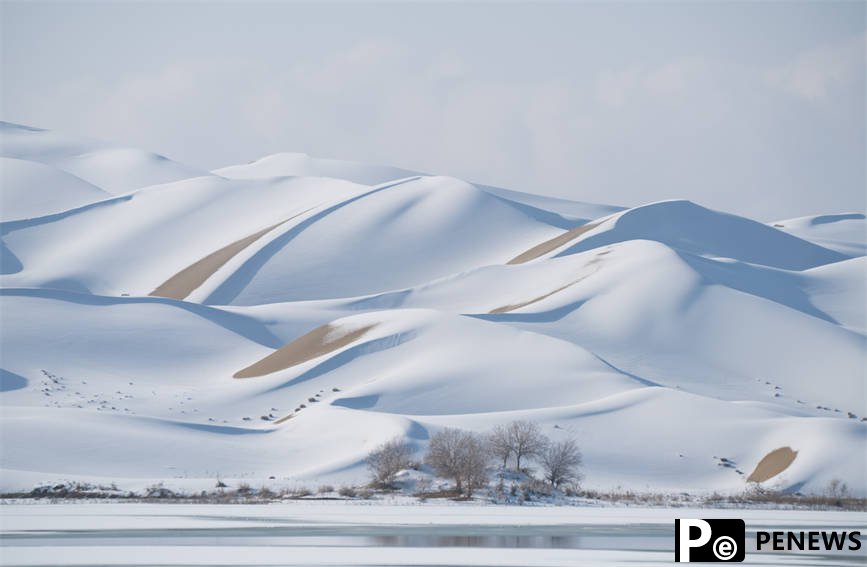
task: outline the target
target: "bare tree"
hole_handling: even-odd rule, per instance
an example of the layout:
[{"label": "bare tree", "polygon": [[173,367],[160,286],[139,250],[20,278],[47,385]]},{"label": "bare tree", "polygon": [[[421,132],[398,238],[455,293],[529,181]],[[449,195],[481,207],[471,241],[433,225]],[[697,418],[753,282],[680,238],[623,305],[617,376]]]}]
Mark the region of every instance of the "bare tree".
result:
[{"label": "bare tree", "polygon": [[367,455],[367,464],[375,482],[382,485],[391,484],[399,471],[409,468],[411,464],[412,449],[408,443],[398,436],[380,445]]},{"label": "bare tree", "polygon": [[451,428],[445,428],[431,437],[425,462],[435,470],[438,475],[454,479],[458,493],[466,493],[471,496],[474,488],[483,487],[487,480],[487,467],[489,459],[488,447],[482,437],[472,432]]},{"label": "bare tree", "polygon": [[516,462],[516,470],[521,471],[521,458],[532,458],[542,456],[545,451],[548,444],[548,440],[546,436],[542,434],[537,423],[528,421],[513,421],[506,427],[508,434],[508,438],[511,451],[515,456]]},{"label": "bare tree", "polygon": [[583,462],[581,454],[576,442],[571,439],[550,444],[542,454],[540,458],[546,480],[550,482],[552,486],[559,487],[563,482],[576,481],[580,479],[580,468]]},{"label": "bare tree", "polygon": [[510,441],[509,431],[508,427],[501,425],[497,425],[487,436],[489,450],[492,456],[498,459],[502,459],[502,468],[506,470],[508,460],[512,453],[512,445]]}]

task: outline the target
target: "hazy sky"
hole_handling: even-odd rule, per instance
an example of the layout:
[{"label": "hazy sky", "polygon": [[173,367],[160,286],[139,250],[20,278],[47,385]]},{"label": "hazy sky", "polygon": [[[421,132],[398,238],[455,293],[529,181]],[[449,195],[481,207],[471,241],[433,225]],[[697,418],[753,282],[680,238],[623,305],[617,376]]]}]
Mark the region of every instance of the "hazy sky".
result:
[{"label": "hazy sky", "polygon": [[395,165],[528,191],[588,201],[633,205],[669,198],[687,198],[709,206],[768,220],[800,215],[865,210],[865,2],[551,3],[344,4],[173,2],[55,3],[2,1],[2,119],[142,147],[208,170],[282,151]]}]

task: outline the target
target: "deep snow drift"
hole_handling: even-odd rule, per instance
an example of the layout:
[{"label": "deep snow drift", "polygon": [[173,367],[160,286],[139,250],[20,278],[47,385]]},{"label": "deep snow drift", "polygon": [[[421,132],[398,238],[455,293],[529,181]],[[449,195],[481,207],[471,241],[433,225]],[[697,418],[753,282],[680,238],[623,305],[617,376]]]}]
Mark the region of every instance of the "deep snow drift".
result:
[{"label": "deep snow drift", "polygon": [[841,479],[856,495],[867,496],[867,318],[864,214],[820,216],[765,224],[682,201],[656,202],[628,209],[542,197],[392,168],[282,154],[205,173],[149,153],[7,124],[2,126],[2,260],[0,302],[2,333],[2,473],[0,489],[10,491],[62,480],[114,481],[134,489],[160,480],[189,488],[211,488],[217,477],[257,483],[360,483],[367,479],[363,458],[372,448],[398,434],[406,437],[421,456],[430,434],[447,425],[482,431],[517,418],[538,421],[552,438],[575,437],[585,454],[585,487],[645,490],[739,491],[763,456],[786,446],[796,453],[790,465],[763,484],[781,489],[821,493],[832,479]]}]

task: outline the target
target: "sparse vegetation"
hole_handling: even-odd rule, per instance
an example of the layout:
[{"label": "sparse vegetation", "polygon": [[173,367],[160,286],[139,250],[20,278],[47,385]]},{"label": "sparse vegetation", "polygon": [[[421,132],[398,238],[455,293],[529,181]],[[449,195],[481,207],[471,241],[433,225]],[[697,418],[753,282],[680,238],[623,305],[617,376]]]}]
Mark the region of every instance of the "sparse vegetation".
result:
[{"label": "sparse vegetation", "polygon": [[[581,505],[605,503],[651,507],[734,507],[747,508],[755,506],[766,508],[789,509],[867,511],[867,498],[858,498],[850,495],[844,483],[831,481],[823,494],[786,493],[752,485],[741,493],[697,495],[686,493],[638,492],[630,490],[579,490],[577,485],[563,482],[557,490],[548,482],[530,478],[493,488],[488,493],[491,502],[503,504],[522,504],[528,502],[538,502],[559,505]],[[140,493],[118,489],[118,487],[77,482],[40,486],[28,492],[1,494],[0,499],[33,499],[55,501],[80,500],[108,500],[134,502],[198,503],[215,504],[248,504],[265,503],[289,499],[303,499],[311,496],[312,492],[304,487],[277,490],[264,486],[255,490],[216,490],[187,493],[172,490],[159,483],[150,486]],[[466,499],[466,493],[452,489],[438,490],[425,483],[412,495],[422,502],[435,499]],[[341,486],[337,493],[344,498],[373,498],[378,492],[369,488],[358,489],[350,486]]]},{"label": "sparse vegetation", "polygon": [[527,421],[514,421],[506,426],[507,438],[511,453],[515,457],[516,465],[515,470],[521,471],[521,459],[540,457],[544,454],[549,441],[541,432],[539,425],[535,422]]},{"label": "sparse vegetation", "polygon": [[157,498],[161,499],[172,498],[176,496],[174,492],[164,487],[163,483],[159,483],[150,486],[146,488],[145,493],[145,498]]},{"label": "sparse vegetation", "polygon": [[501,467],[504,471],[507,467],[509,458],[512,454],[512,445],[510,441],[509,430],[507,426],[503,425],[497,425],[488,435],[487,440],[490,453],[495,458],[502,461]]},{"label": "sparse vegetation", "polygon": [[[593,503],[609,503],[655,507],[746,507],[757,506],[787,509],[836,510],[867,510],[867,499],[851,496],[847,484],[839,479],[832,479],[821,494],[788,493],[767,488],[757,483],[749,483],[743,492],[734,494],[695,495],[684,493],[636,492],[629,490],[597,491],[580,489],[582,458],[577,442],[567,437],[555,442],[548,439],[534,422],[519,421],[499,426],[486,435],[458,429],[446,428],[432,435],[424,462],[431,468],[411,477],[415,484],[413,496],[423,502],[432,499],[471,499],[474,492],[488,485],[489,463],[494,457],[502,467],[497,484],[483,493],[483,498],[501,504],[546,503],[556,505],[577,505]],[[367,458],[374,481],[366,487],[319,485],[315,494],[305,486],[277,489],[263,484],[258,490],[241,480],[233,490],[218,474],[213,490],[185,493],[156,482],[139,493],[120,489],[115,484],[103,485],[75,482],[38,486],[29,492],[1,494],[0,499],[46,499],[53,500],[100,499],[151,502],[239,503],[263,503],[282,500],[325,499],[343,498],[348,499],[371,499],[384,490],[394,490],[395,475],[403,470],[420,468],[412,459],[411,446],[398,436],[378,447]],[[722,466],[732,468],[737,464],[728,457],[713,457]],[[535,478],[526,465],[531,462],[538,465],[542,478]],[[431,470],[439,476],[454,481],[453,488],[428,474]],[[511,459],[516,469],[506,470]],[[518,454],[524,459],[518,470]]]},{"label": "sparse vegetation", "polygon": [[829,483],[826,492],[827,496],[831,498],[842,499],[848,497],[848,487],[845,483],[838,479],[832,479]]},{"label": "sparse vegetation", "polygon": [[484,438],[474,433],[458,429],[446,428],[431,436],[425,462],[441,476],[454,479],[457,492],[471,497],[474,489],[484,486],[487,481],[487,468],[490,456],[488,446]]},{"label": "sparse vegetation", "polygon": [[297,499],[303,498],[313,495],[312,491],[307,488],[308,487],[296,487],[290,491],[288,493],[285,497]]},{"label": "sparse vegetation", "polygon": [[412,466],[412,448],[402,437],[396,437],[382,444],[368,454],[367,461],[368,468],[372,474],[374,486],[382,487],[390,487],[393,483],[397,473]]},{"label": "sparse vegetation", "polygon": [[[454,480],[456,492],[470,496],[473,490],[487,485],[487,467],[490,459],[496,459],[501,469],[499,482],[493,494],[496,500],[504,500],[516,496],[519,490],[528,500],[538,493],[549,493],[565,484],[573,486],[580,480],[581,454],[575,441],[569,438],[555,443],[543,434],[538,423],[529,421],[515,421],[496,427],[485,436],[448,427],[431,437],[425,462],[440,476]],[[508,498],[504,481],[510,460],[514,463],[513,476],[522,486],[513,486]],[[551,484],[543,489],[527,465],[529,461],[541,465],[545,480]],[[418,491],[428,499],[443,492]]]},{"label": "sparse vegetation", "polygon": [[545,479],[554,487],[558,487],[565,482],[577,482],[580,478],[580,468],[582,464],[582,457],[575,440],[568,439],[563,441],[549,444],[543,451],[540,457],[540,462],[543,468]]}]

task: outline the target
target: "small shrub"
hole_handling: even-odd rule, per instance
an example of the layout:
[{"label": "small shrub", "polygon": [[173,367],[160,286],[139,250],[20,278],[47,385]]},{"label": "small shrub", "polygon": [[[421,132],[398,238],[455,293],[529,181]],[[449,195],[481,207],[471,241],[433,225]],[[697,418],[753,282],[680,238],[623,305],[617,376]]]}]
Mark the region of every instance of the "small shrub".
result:
[{"label": "small shrub", "polygon": [[373,485],[380,487],[390,486],[394,481],[396,474],[400,471],[411,467],[412,447],[401,437],[396,437],[378,446],[367,455],[367,464],[373,479]]},{"label": "small shrub", "polygon": [[828,483],[828,487],[826,490],[827,496],[831,498],[845,498],[848,494],[848,487],[845,482],[838,479],[833,479]]},{"label": "small shrub", "polygon": [[176,496],[172,491],[164,487],[163,483],[157,483],[159,484],[152,485],[146,488],[145,495],[146,498],[171,498]]},{"label": "small shrub", "polygon": [[353,487],[347,486],[343,486],[338,490],[338,494],[343,497],[350,498],[355,498],[357,495],[357,490]]},{"label": "small shrub", "polygon": [[536,497],[545,497],[554,495],[554,491],[552,486],[536,479],[530,479],[521,484],[521,490],[526,500]]},{"label": "small shrub", "polygon": [[416,485],[416,491],[421,493],[428,492],[432,490],[433,483],[431,479],[426,477],[422,477],[417,480]]},{"label": "small shrub", "polygon": [[554,488],[565,482],[576,482],[581,479],[580,469],[582,462],[582,456],[575,441],[571,439],[551,444],[543,451],[540,460],[546,478]]},{"label": "small shrub", "polygon": [[290,493],[291,497],[296,498],[303,498],[312,495],[312,491],[305,487],[299,487],[301,488],[296,488]]},{"label": "small shrub", "polygon": [[323,494],[330,493],[334,492],[334,487],[330,485],[322,485],[318,487],[317,491],[319,494]]}]

